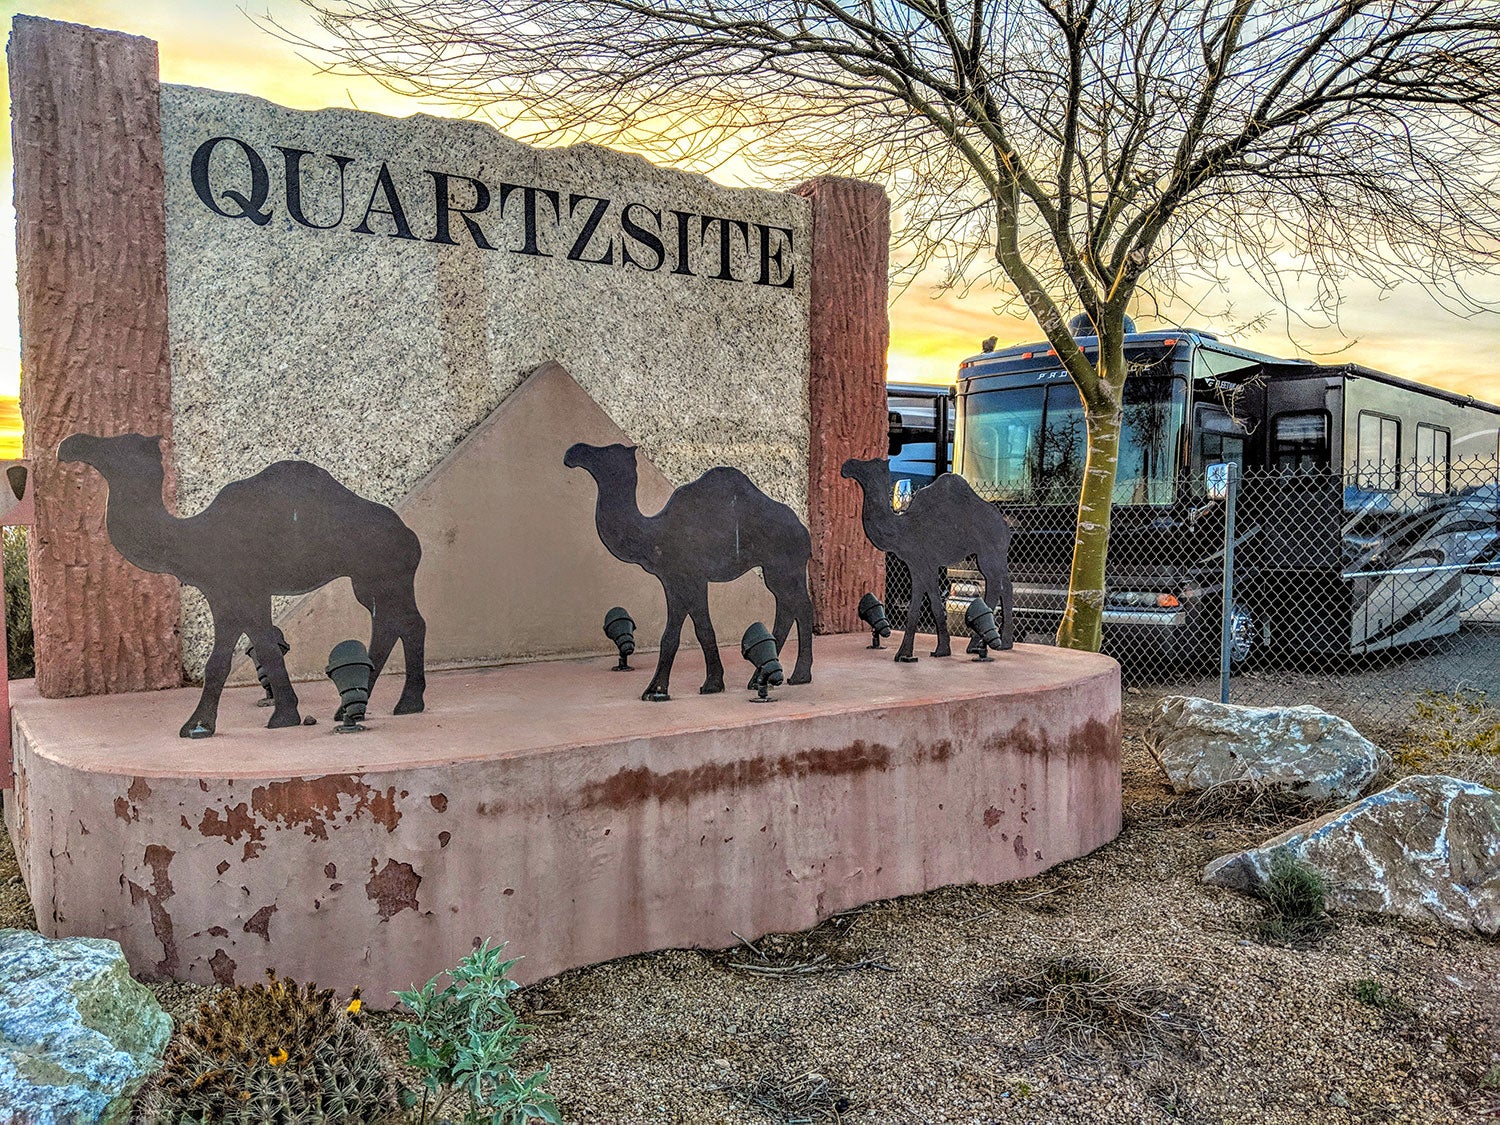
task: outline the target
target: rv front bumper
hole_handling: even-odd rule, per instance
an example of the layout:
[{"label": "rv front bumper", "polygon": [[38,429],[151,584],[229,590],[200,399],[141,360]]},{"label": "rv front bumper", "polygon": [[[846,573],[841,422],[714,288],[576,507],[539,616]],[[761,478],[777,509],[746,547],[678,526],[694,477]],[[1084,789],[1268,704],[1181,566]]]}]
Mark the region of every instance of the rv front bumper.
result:
[{"label": "rv front bumper", "polygon": [[[1014,583],[1013,592],[1018,636],[1027,632],[1054,632],[1064,613],[1067,592],[1065,588],[1048,585]],[[1185,627],[1188,619],[1186,609],[1180,605],[1173,607],[1107,604],[1102,618],[1106,627],[1169,629]],[[964,613],[973,598],[984,596],[983,583],[960,579],[953,581],[947,601],[947,614],[951,632],[964,632]]]}]

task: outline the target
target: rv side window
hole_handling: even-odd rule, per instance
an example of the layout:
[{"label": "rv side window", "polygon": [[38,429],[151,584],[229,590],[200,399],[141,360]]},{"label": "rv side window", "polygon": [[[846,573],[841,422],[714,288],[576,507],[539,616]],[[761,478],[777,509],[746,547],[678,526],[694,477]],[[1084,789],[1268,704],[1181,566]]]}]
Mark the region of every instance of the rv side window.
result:
[{"label": "rv side window", "polygon": [[1394,418],[1361,410],[1358,416],[1356,460],[1356,482],[1359,489],[1377,491],[1395,491],[1399,485],[1399,421]]},{"label": "rv side window", "polygon": [[1418,423],[1416,437],[1417,490],[1425,494],[1434,495],[1447,493],[1451,488],[1450,471],[1450,451],[1451,435],[1447,429]]},{"label": "rv side window", "polygon": [[1329,461],[1329,418],[1325,411],[1280,414],[1273,420],[1272,433],[1271,464],[1275,470],[1289,473],[1327,468]]}]

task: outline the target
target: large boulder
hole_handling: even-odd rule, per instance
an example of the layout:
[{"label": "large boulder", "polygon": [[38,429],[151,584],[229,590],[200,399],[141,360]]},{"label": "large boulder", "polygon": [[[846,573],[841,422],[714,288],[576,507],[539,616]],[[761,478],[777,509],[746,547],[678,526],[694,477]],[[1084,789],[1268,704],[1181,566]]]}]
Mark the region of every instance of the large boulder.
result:
[{"label": "large boulder", "polygon": [[1347,802],[1356,798],[1391,762],[1386,752],[1359,734],[1347,721],[1312,706],[1265,708],[1230,705],[1194,697],[1170,696],[1160,700],[1154,724],[1157,752],[1175,792],[1186,793],[1236,783],[1278,790],[1313,801]]},{"label": "large boulder", "polygon": [[1441,922],[1445,926],[1492,935],[1500,933],[1500,793],[1471,782],[1444,776],[1411,776],[1354,804],[1298,826],[1252,850],[1218,858],[1206,865],[1203,881],[1250,892],[1265,884],[1277,853],[1287,853],[1321,873],[1329,883],[1328,905]]},{"label": "large boulder", "polygon": [[128,1121],[131,1097],[146,1075],[158,1065],[173,1024],[151,993],[131,977],[119,944],[110,940],[78,938],[51,940],[29,930],[0,929],[0,1122],[4,1125],[80,1125]]}]

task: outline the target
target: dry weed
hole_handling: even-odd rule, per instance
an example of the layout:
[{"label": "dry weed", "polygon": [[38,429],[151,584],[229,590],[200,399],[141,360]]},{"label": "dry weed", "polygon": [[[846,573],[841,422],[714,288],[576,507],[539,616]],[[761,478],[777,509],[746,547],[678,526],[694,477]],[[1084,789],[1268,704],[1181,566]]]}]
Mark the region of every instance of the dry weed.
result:
[{"label": "dry weed", "polygon": [[1313,799],[1281,785],[1268,785],[1249,780],[1221,783],[1201,791],[1180,796],[1171,802],[1167,814],[1179,823],[1196,824],[1214,820],[1230,820],[1265,828],[1283,828],[1315,818],[1335,807],[1339,802]]},{"label": "dry weed", "polygon": [[1086,957],[1067,956],[1047,959],[1027,972],[993,981],[989,989],[995,1000],[1013,1005],[1036,1016],[1045,1039],[1069,1052],[1090,1046],[1107,1048],[1138,1059],[1161,1059],[1172,1056],[1197,1056],[1203,1048],[1203,1031],[1161,989],[1129,979],[1117,968]]},{"label": "dry weed", "polygon": [[769,934],[753,941],[737,933],[733,934],[740,945],[709,956],[733,971],[768,977],[791,977],[850,971],[869,968],[890,972],[896,972],[894,967],[886,963],[880,953],[867,948],[853,936],[863,909],[836,914],[812,929],[801,933]]},{"label": "dry weed", "polygon": [[811,1072],[796,1077],[786,1078],[770,1074],[761,1075],[744,1087],[726,1086],[720,1087],[748,1108],[758,1110],[780,1125],[812,1125],[819,1122],[840,1122],[854,1104],[848,1092],[819,1073]]},{"label": "dry weed", "polygon": [[1439,773],[1457,777],[1493,788],[1500,788],[1500,709],[1490,704],[1484,692],[1460,688],[1450,693],[1427,692],[1415,702],[1405,739],[1398,744],[1393,755],[1400,774]]}]

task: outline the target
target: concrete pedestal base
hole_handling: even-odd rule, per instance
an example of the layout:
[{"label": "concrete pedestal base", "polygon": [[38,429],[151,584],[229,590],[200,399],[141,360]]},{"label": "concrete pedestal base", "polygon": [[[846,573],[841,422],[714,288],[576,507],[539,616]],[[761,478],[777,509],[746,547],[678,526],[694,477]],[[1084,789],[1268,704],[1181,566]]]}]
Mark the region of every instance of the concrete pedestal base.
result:
[{"label": "concrete pedestal base", "polygon": [[175,732],[197,698],[191,689],[80,699],[43,699],[18,691],[12,707],[17,779],[4,811],[44,933],[118,939],[138,975],[199,981],[258,981],[266,968],[341,989],[364,985],[371,1001],[442,971],[484,938],[508,940],[523,982],[624,954],[669,947],[726,947],[740,935],[800,929],[860,903],[955,883],[1006,881],[1029,876],[1108,842],[1121,828],[1118,669],[1109,658],[1027,645],[978,665],[961,655],[896,666],[889,650],[866,651],[868,636],[818,637],[813,685],[777,689],[775,704],[752,706],[742,686],[749,670],[736,651],[724,651],[730,691],[700,698],[701,655],[680,654],[670,704],[640,703],[654,657],[633,673],[610,673],[607,659],[433,674],[425,715],[389,717],[398,684],[380,682],[367,734],[331,735],[332,684],[298,685],[317,726],[268,732],[255,688],[225,692],[215,738],[185,742]]}]

